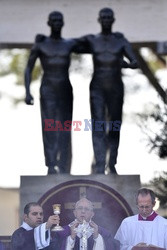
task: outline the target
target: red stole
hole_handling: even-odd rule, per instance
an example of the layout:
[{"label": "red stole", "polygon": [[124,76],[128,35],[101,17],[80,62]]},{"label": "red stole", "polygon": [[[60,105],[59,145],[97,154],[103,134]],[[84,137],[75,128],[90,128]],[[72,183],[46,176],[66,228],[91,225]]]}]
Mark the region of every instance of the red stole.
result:
[{"label": "red stole", "polygon": [[154,212],[145,219],[139,214],[138,216],[138,220],[143,221],[153,221],[156,217],[158,214],[155,212]]}]

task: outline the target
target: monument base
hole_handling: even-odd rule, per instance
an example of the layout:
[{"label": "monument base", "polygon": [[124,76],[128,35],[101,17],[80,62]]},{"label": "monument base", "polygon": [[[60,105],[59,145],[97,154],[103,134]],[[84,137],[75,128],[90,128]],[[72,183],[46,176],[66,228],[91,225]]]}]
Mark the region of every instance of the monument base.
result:
[{"label": "monument base", "polygon": [[49,190],[58,185],[68,181],[83,180],[97,181],[98,182],[104,184],[118,192],[127,202],[131,208],[134,214],[135,212],[136,214],[137,210],[135,200],[135,193],[137,189],[141,187],[140,179],[140,175],[106,175],[100,174],[86,175],[78,176],[66,174],[57,174],[59,175],[37,176],[21,176],[20,197],[20,214],[22,217],[23,209],[26,203],[33,201],[37,201]]},{"label": "monument base", "polygon": [[25,176],[21,177],[20,204],[20,213],[21,215],[25,204],[34,201],[39,202],[43,208],[44,212],[44,221],[47,221],[48,217],[53,214],[53,204],[61,204],[60,225],[63,226],[67,225],[74,220],[73,210],[75,209],[75,203],[79,200],[84,197],[92,202],[94,209],[94,213],[93,220],[100,226],[109,230],[112,234],[114,236],[123,219],[136,213],[136,209],[135,194],[138,188],[140,188],[140,177],[131,175],[130,176],[122,175],[122,176],[114,174],[110,175],[97,174],[91,175],[74,176],[67,174],[57,174],[59,175],[37,176]]}]

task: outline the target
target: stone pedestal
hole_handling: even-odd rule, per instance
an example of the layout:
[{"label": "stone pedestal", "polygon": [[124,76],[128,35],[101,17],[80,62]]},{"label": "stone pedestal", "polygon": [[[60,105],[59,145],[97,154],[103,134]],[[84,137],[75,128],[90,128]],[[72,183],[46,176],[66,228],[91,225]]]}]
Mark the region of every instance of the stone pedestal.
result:
[{"label": "stone pedestal", "polygon": [[102,175],[99,174],[83,176],[74,176],[67,174],[59,174],[61,175],[37,176],[25,176],[21,177],[20,204],[20,216],[23,212],[23,209],[26,203],[34,201],[38,201],[42,206],[44,210],[44,221],[46,221],[49,216],[53,214],[53,204],[58,203],[62,204],[61,205],[60,223],[62,226],[70,224],[74,219],[73,209],[75,204],[80,198],[85,197],[93,202],[94,210],[94,215],[92,219],[99,225],[109,230],[114,236],[123,219],[136,213],[135,194],[138,188],[140,188],[140,180],[139,176]]},{"label": "stone pedestal", "polygon": [[[93,202],[94,201],[96,205],[101,203],[101,207],[104,212],[105,208],[107,213],[108,210],[108,217],[111,217],[110,213],[115,210],[116,216],[119,217],[119,224],[122,217],[123,218],[137,212],[135,201],[135,193],[140,186],[140,179],[138,175],[99,175],[101,174],[91,175],[74,176],[67,174],[59,174],[61,175],[38,176],[21,176],[20,199],[20,220],[22,220],[23,209],[26,203],[34,201],[39,201],[44,208],[47,213],[46,218],[52,211],[52,203],[63,203],[64,207],[66,202],[73,204],[78,200],[84,195]],[[65,216],[69,213],[71,217],[73,217],[72,210],[73,208],[66,208],[71,210],[64,210]],[[116,211],[120,209],[120,212]]]},{"label": "stone pedestal", "polygon": [[37,176],[21,176],[20,197],[20,212],[22,215],[23,209],[25,204],[32,201],[37,201],[50,189],[64,182],[81,179],[86,180],[92,180],[97,181],[106,185],[110,187],[120,193],[128,203],[132,209],[132,210],[135,214],[137,211],[135,200],[135,193],[137,189],[141,187],[140,179],[140,175],[105,175],[101,174],[87,175],[78,176],[66,174],[59,174],[59,175]]}]

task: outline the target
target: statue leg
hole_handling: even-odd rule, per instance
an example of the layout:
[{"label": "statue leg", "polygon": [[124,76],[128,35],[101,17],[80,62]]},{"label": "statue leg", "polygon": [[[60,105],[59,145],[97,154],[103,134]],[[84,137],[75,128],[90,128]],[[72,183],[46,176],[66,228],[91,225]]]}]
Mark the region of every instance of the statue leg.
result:
[{"label": "statue leg", "polygon": [[122,121],[122,117],[123,97],[123,93],[122,95],[120,90],[119,95],[116,95],[116,93],[110,93],[109,97],[108,95],[107,97],[108,115],[111,126],[109,126],[108,139],[108,143],[109,159],[108,164],[107,164],[111,173],[116,173],[115,164],[116,166],[117,160],[118,151],[120,136],[120,132]]},{"label": "statue leg", "polygon": [[93,171],[95,173],[104,173],[105,171],[106,157],[106,136],[105,127],[104,122],[105,124],[105,118],[104,120],[105,114],[104,99],[101,91],[97,90],[91,90],[90,97],[91,104],[91,108],[92,128],[92,136],[94,153],[95,159],[95,163]]},{"label": "statue leg", "polygon": [[[41,95],[41,106],[42,128],[44,150],[46,166],[48,167],[48,174],[61,173],[69,173],[71,166],[71,131],[64,131],[64,121],[71,121],[72,119],[73,99],[72,88],[69,81],[66,78],[59,82],[54,82],[50,79],[44,79],[43,81],[45,82],[41,87],[40,91]],[[54,123],[50,126],[53,127],[53,131],[45,131],[45,119],[52,119]],[[60,126],[62,126],[62,132]]]},{"label": "statue leg", "polygon": [[60,152],[59,167],[60,173],[70,173],[71,167],[72,152],[71,137],[71,131],[63,131],[62,133],[61,131],[60,142]]},{"label": "statue leg", "polygon": [[66,83],[68,84],[61,88],[60,92],[59,105],[59,116],[61,123],[63,127],[63,131],[60,131],[59,142],[58,140],[59,150],[59,160],[58,165],[60,174],[61,173],[70,173],[71,167],[72,154],[71,135],[71,128],[67,126],[72,122],[73,101],[73,97],[72,88],[69,82]]},{"label": "statue leg", "polygon": [[[45,164],[48,168],[48,174],[55,174],[59,172],[54,168],[58,166],[58,150],[59,152],[58,145],[60,131],[46,131],[47,127],[46,125],[46,121],[50,119],[54,120],[55,114],[51,114],[51,112],[48,112],[50,106],[52,111],[52,105],[47,101],[42,99],[41,104],[41,113],[42,129],[42,133],[44,150],[45,160]],[[53,128],[55,127],[55,123],[53,121],[53,124],[51,125]]]},{"label": "statue leg", "polygon": [[120,132],[119,131],[111,132],[113,131],[109,132],[109,137],[108,135],[109,141],[109,160],[108,164],[110,172],[113,173],[117,173],[116,170],[115,166],[117,162],[118,149],[119,145]]}]

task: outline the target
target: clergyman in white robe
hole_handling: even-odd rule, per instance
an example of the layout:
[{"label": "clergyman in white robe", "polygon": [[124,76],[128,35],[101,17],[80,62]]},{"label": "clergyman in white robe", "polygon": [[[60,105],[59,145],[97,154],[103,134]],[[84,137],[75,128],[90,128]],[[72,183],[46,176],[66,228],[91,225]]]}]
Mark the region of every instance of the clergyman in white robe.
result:
[{"label": "clergyman in white robe", "polygon": [[142,218],[140,214],[128,217],[123,220],[114,238],[120,242],[120,250],[131,250],[133,247],[142,242],[146,243],[148,245],[152,245],[167,249],[167,219],[166,219],[159,215],[154,212],[150,215],[150,219],[145,220],[147,219]]}]

